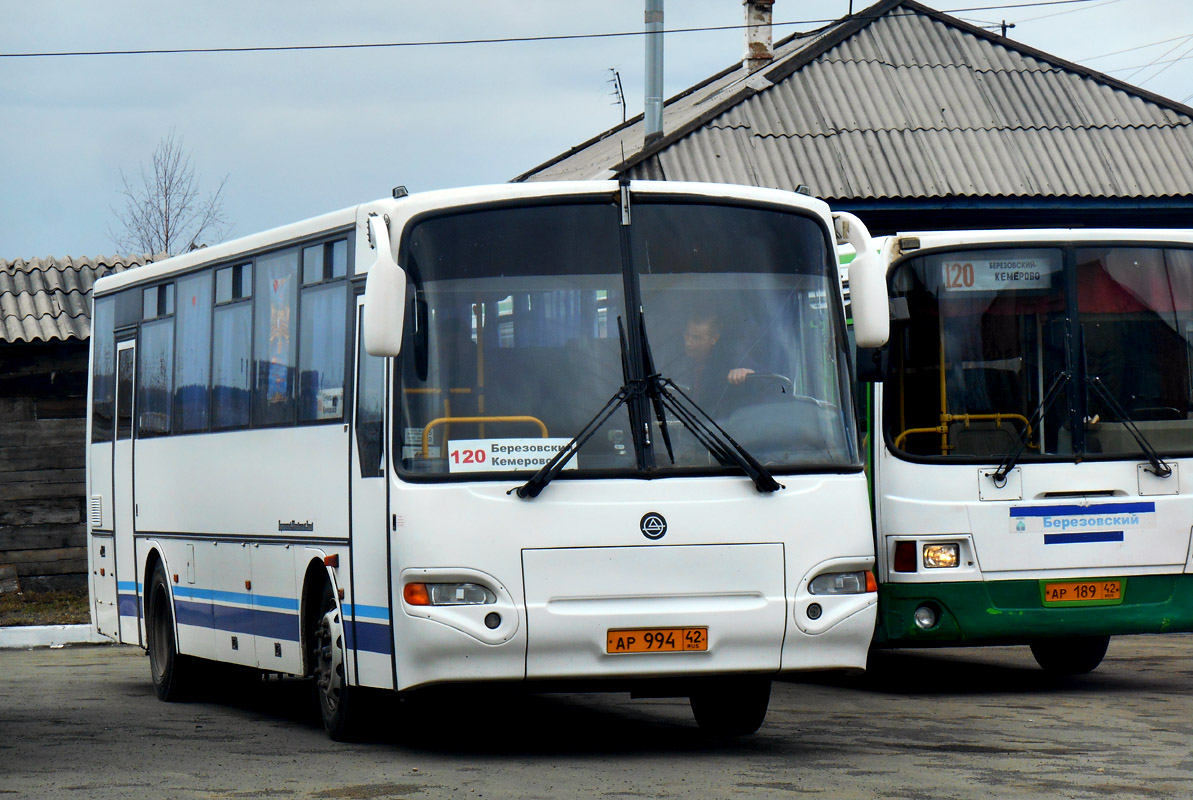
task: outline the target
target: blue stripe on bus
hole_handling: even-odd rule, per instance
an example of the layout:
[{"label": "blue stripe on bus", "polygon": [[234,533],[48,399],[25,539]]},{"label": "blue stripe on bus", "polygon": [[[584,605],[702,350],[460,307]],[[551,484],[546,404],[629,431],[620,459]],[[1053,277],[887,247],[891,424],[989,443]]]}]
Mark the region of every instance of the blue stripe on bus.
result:
[{"label": "blue stripe on bus", "polygon": [[117,602],[118,614],[122,616],[137,617],[139,613],[139,595],[123,593],[118,595]]},{"label": "blue stripe on bus", "polygon": [[[299,601],[295,599],[178,586],[174,586],[176,620],[178,624],[296,642],[300,640]],[[392,656],[392,636],[389,622],[389,608],[382,606],[343,604],[343,610],[350,623],[345,626],[348,648]],[[140,613],[139,593],[123,593],[118,595],[118,612],[121,616],[137,618]],[[140,584],[129,582],[119,584],[122,588],[140,590]],[[277,608],[296,613],[279,613],[265,608]],[[361,617],[383,620],[379,623],[362,621]]]},{"label": "blue stripe on bus", "polygon": [[384,655],[392,655],[392,638],[390,626],[386,624],[381,624],[356,621],[345,625],[346,644],[347,648],[361,651],[377,653]]},{"label": "blue stripe on bus", "polygon": [[382,606],[344,604],[343,609],[344,613],[347,617],[389,620],[390,615],[388,607]]},{"label": "blue stripe on bus", "polygon": [[289,641],[298,641],[300,637],[300,625],[298,615],[201,602],[178,600],[175,604],[175,613],[178,624],[188,625]]},{"label": "blue stripe on bus", "polygon": [[[208,602],[182,600],[175,600],[175,613],[178,624],[296,642],[300,640],[300,620],[298,615]],[[392,655],[392,638],[390,625],[369,622],[357,621],[346,625],[347,648],[387,655]]]},{"label": "blue stripe on bus", "polygon": [[299,601],[295,599],[265,595],[174,586],[174,596],[179,597],[257,607],[274,608],[297,612],[299,608]]},{"label": "blue stripe on bus", "polygon": [[1044,544],[1094,543],[1103,542],[1124,542],[1124,531],[1098,531],[1094,532],[1064,533],[1044,533]]},{"label": "blue stripe on bus", "polygon": [[1110,503],[1085,506],[1071,505],[1043,506],[1022,506],[1009,508],[1011,518],[1020,517],[1076,516],[1089,515],[1098,515],[1114,513],[1155,513],[1155,502],[1128,502],[1126,503]]},{"label": "blue stripe on bus", "polygon": [[141,584],[129,581],[117,581],[117,591],[131,591],[140,593],[141,589]]}]

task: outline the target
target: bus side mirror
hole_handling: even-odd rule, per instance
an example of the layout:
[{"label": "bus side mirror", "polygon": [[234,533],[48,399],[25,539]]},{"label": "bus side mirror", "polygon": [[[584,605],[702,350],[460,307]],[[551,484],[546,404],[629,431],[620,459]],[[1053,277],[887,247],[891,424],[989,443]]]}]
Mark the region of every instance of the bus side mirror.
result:
[{"label": "bus side mirror", "polygon": [[855,216],[845,212],[833,212],[833,219],[838,243],[848,243],[854,248],[856,256],[848,266],[849,290],[855,340],[858,348],[873,348],[882,346],[888,340],[890,327],[885,270],[879,254],[875,251],[867,227]]},{"label": "bus side mirror", "polygon": [[369,242],[376,252],[376,260],[369,269],[366,282],[364,328],[365,349],[371,356],[397,356],[401,349],[405,308],[407,277],[405,272],[397,263],[392,252],[387,221],[380,216],[372,215],[367,218]]}]

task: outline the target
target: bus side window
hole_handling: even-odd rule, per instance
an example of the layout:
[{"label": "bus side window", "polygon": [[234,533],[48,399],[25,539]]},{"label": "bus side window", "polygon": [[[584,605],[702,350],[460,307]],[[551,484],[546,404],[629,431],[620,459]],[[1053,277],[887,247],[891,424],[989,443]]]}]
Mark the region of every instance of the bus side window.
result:
[{"label": "bus side window", "polygon": [[254,427],[294,423],[296,394],[295,379],[298,332],[293,328],[296,320],[298,284],[298,248],[292,248],[259,257],[255,265],[256,274],[253,349],[255,377],[252,418]]},{"label": "bus side window", "polygon": [[174,283],[144,289],[143,297],[143,320],[140,333],[137,411],[137,437],[145,437],[169,434],[172,414],[174,344]]},{"label": "bus side window", "polygon": [[356,440],[362,478],[384,476],[383,457],[385,369],[386,359],[369,355],[364,348],[363,323],[365,309],[361,308],[358,329],[357,356],[358,360],[356,398]]},{"label": "bus side window", "polygon": [[92,333],[94,351],[92,407],[92,442],[112,441],[114,422],[113,417],[115,402],[115,351],[114,326],[115,296],[96,299],[93,318]]},{"label": "bus side window", "polygon": [[302,255],[303,287],[301,291],[298,377],[298,413],[300,422],[321,422],[343,420],[348,285],[343,279],[346,273],[346,240],[332,243],[322,243],[303,248]]},{"label": "bus side window", "polygon": [[209,270],[181,279],[177,283],[176,341],[174,395],[174,433],[206,431],[209,419],[209,379],[211,355],[212,291],[212,275]]},{"label": "bus side window", "polygon": [[245,428],[249,426],[252,299],[252,263],[245,263],[217,269],[215,307],[213,316],[212,424],[213,429]]}]

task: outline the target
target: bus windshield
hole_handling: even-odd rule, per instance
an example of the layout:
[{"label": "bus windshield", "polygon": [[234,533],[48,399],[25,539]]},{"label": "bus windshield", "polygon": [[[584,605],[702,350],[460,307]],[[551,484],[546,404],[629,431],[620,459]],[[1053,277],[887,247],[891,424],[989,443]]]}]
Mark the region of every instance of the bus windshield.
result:
[{"label": "bus windshield", "polygon": [[1025,442],[1023,457],[1139,457],[1143,442],[1161,453],[1193,452],[1190,344],[1193,340],[1193,249],[1107,245],[1072,247],[1006,247],[931,253],[904,260],[891,273],[892,296],[906,300],[907,318],[896,322],[891,341],[892,380],[886,395],[886,435],[896,449],[910,455],[999,459]]},{"label": "bus windshield", "polygon": [[[408,475],[493,477],[494,473],[535,472],[573,438],[642,369],[629,363],[632,353],[650,350],[655,370],[772,471],[858,467],[841,313],[826,230],[814,218],[780,210],[637,197],[627,219],[618,203],[583,201],[459,212],[416,220],[404,235],[400,258],[409,275],[411,298],[396,386],[399,421],[395,445],[401,470]],[[651,434],[634,442],[628,405],[621,406],[563,469],[563,475],[649,471],[653,475],[734,472],[674,418],[650,416]],[[661,444],[664,423],[673,446],[670,455]],[[639,451],[644,439],[655,444],[645,460]]]}]

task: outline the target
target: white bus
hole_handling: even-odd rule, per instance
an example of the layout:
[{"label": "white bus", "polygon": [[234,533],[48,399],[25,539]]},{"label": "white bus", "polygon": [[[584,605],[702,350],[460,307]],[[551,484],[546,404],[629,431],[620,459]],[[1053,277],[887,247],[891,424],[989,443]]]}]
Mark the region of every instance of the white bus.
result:
[{"label": "white bus", "polygon": [[[1193,358],[1193,230],[1020,230],[900,234],[884,241],[892,311],[891,339],[876,370],[886,379],[872,390],[872,447],[880,601],[877,645],[900,647],[977,644],[1028,644],[1042,668],[1065,675],[1096,669],[1112,635],[1193,630]],[[861,353],[859,365],[875,373],[874,353]]]},{"label": "white bus", "polygon": [[[799,670],[864,667],[877,613],[872,530],[849,377],[851,364],[836,273],[835,233],[869,251],[864,225],[814,199],[785,192],[703,184],[585,182],[484,187],[396,196],[101,279],[95,286],[88,462],[90,559],[94,625],[101,634],[148,649],[154,688],[164,701],[185,696],[210,679],[212,661],[269,673],[314,677],[325,727],[334,739],[350,736],[369,689],[405,691],[452,682],[515,682],[547,690],[580,686],[689,697],[700,728],[724,734],[752,733],[765,717],[772,676]],[[879,345],[889,324],[877,255],[853,268],[855,324],[863,341]]]}]

